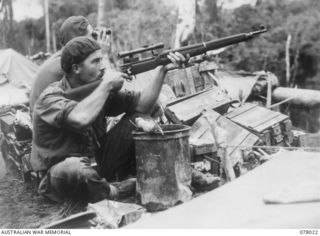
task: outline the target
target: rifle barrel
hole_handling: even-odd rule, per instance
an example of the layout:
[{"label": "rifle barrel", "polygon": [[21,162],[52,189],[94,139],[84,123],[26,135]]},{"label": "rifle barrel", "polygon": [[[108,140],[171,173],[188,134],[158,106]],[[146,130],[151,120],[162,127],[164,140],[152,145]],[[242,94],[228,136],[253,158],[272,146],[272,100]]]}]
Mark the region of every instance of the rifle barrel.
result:
[{"label": "rifle barrel", "polygon": [[156,66],[169,64],[171,61],[166,56],[171,52],[179,52],[185,56],[188,54],[192,57],[200,55],[206,53],[207,51],[214,50],[235,44],[246,41],[250,39],[259,34],[263,33],[267,31],[264,27],[260,30],[247,33],[243,33],[219,39],[209,41],[188,46],[183,47],[176,49],[168,50],[163,52],[157,57],[149,59],[143,60],[130,64],[125,64],[121,66],[123,72],[127,73],[129,67],[129,73],[133,74],[138,74],[155,68]]},{"label": "rifle barrel", "polygon": [[[205,42],[183,47],[177,49],[169,50],[163,52],[157,56],[151,58],[145,59],[135,62],[127,63],[120,66],[121,71],[130,75],[134,75],[148,71],[153,69],[160,65],[165,65],[171,62],[166,56],[171,52],[179,52],[186,56],[188,53],[191,57],[203,54],[208,51],[218,49],[248,40],[259,34],[266,32],[266,28],[262,27],[260,30],[247,33],[243,33],[215,40]],[[71,90],[66,92],[66,97],[75,100],[79,101],[83,98],[87,96],[99,85],[102,80],[91,83]],[[128,55],[132,57],[132,53],[140,52],[145,51],[149,49],[154,49],[164,46],[161,44],[157,44],[152,46],[131,51],[120,54],[123,58]]]},{"label": "rifle barrel", "polygon": [[[213,50],[232,45],[238,43],[246,41],[250,39],[259,34],[263,33],[267,31],[266,28],[264,28],[260,30],[247,33],[243,33],[219,39],[209,41],[192,45],[183,47],[176,49],[171,50],[164,52],[164,54],[168,54],[170,52],[181,52],[183,53],[188,51],[192,51],[195,49],[200,49],[198,54],[196,55],[199,55],[207,51]],[[189,55],[192,56],[197,56],[195,55]],[[203,52],[201,52],[201,47]]]}]

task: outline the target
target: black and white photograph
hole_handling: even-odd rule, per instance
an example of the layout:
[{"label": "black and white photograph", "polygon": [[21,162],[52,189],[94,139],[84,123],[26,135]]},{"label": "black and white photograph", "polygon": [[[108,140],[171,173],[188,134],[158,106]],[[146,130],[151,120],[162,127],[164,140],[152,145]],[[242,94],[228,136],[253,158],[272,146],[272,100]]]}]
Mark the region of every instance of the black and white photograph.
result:
[{"label": "black and white photograph", "polygon": [[116,231],[139,234],[141,229],[208,230],[196,234],[237,235],[277,234],[282,235],[319,235],[320,228],[320,0],[0,0],[0,235],[75,235],[81,232],[103,234]]}]

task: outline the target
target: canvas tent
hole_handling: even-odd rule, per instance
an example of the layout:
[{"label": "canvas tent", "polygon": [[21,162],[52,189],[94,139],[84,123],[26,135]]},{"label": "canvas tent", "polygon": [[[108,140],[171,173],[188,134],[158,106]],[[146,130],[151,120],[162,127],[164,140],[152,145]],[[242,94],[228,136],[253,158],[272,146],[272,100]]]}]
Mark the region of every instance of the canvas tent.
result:
[{"label": "canvas tent", "polygon": [[0,107],[8,105],[15,105],[23,103],[27,103],[29,101],[28,94],[30,90],[33,80],[38,69],[38,66],[28,59],[14,50],[12,49],[7,49],[3,50],[0,50]]}]

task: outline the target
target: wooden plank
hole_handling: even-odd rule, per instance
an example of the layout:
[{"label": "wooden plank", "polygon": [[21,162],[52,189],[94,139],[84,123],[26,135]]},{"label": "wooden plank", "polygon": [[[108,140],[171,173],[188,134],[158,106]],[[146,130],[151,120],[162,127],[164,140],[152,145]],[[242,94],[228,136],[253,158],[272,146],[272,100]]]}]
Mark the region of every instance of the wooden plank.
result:
[{"label": "wooden plank", "polygon": [[288,116],[281,114],[281,113],[270,110],[263,107],[255,106],[251,106],[251,109],[239,108],[240,111],[235,110],[228,114],[226,117],[237,123],[242,126],[247,128],[259,133],[277,123],[281,122],[286,119],[288,119]]},{"label": "wooden plank", "polygon": [[42,228],[47,229],[79,229],[90,228],[91,225],[92,227],[92,224],[90,224],[89,220],[91,220],[97,216],[95,212],[90,210],[89,211],[78,213],[70,216],[64,219],[56,221]]},{"label": "wooden plank", "polygon": [[230,112],[226,114],[226,117],[230,119],[232,119],[247,112],[252,109],[258,106],[258,105],[251,103],[245,103],[243,106],[236,108]]},{"label": "wooden plank", "polygon": [[287,117],[289,116],[286,116],[282,114],[278,114],[277,116],[270,120],[263,123],[256,127],[254,128],[259,132],[261,132],[269,127],[270,127],[278,123],[280,123],[289,118]]},{"label": "wooden plank", "polygon": [[232,118],[233,121],[246,127],[254,129],[256,125],[257,125],[265,120],[269,120],[268,119],[273,117],[274,115],[274,113],[273,112],[269,112],[269,110],[265,109],[259,109],[262,107],[255,107],[255,108],[245,112],[240,115],[236,116],[237,117]]},{"label": "wooden plank", "polygon": [[255,135],[250,133],[249,131],[221,115],[214,111],[207,111],[203,114],[204,116],[198,119],[194,124],[191,130],[191,138],[195,139],[200,137],[204,132],[212,134],[211,137],[215,137],[213,133],[211,133],[212,128],[209,127],[211,122],[216,122],[216,126],[217,126],[226,132],[226,142],[227,146],[227,150],[228,160],[233,167],[237,162],[239,162],[242,157],[241,148],[235,147],[241,145],[246,145],[251,146],[255,144],[259,138],[259,137]]},{"label": "wooden plank", "polygon": [[[198,66],[197,64],[183,69],[181,69],[169,71],[166,77],[165,82],[166,83],[173,89],[177,97],[183,97],[191,95],[197,92],[198,91],[195,85],[195,81],[199,82],[200,81],[201,83],[201,76],[198,71],[199,64]],[[203,82],[202,83],[202,90],[204,89]]]},{"label": "wooden plank", "polygon": [[229,102],[231,101],[228,95],[217,88],[213,88],[203,93],[198,95],[182,101],[173,105],[166,106],[167,108],[176,118],[173,120],[178,120],[185,124],[189,124],[198,117],[200,116],[203,110],[208,110],[217,109],[222,107],[226,107],[226,110],[229,106]]},{"label": "wooden plank", "polygon": [[185,72],[188,85],[187,89],[188,88],[189,89],[188,93],[191,94],[197,93],[196,92],[194,80],[194,76],[192,72],[192,67],[188,67],[190,68],[186,68]]},{"label": "wooden plank", "polygon": [[[267,112],[260,116],[259,116],[257,120],[256,121],[251,123],[252,125],[250,127],[258,132],[260,132],[278,122],[274,122],[274,121],[278,116],[279,118],[279,114],[275,113],[269,113]],[[261,126],[260,131],[256,128]],[[271,125],[268,125],[269,124]]]},{"label": "wooden plank", "polygon": [[257,135],[250,133],[249,133],[247,137],[242,141],[243,142],[238,145],[243,146],[249,146],[249,147],[254,145],[258,142],[259,138]]},{"label": "wooden plank", "polygon": [[205,90],[201,91],[197,93],[187,96],[177,99],[167,104],[167,106],[171,106],[173,105],[189,99],[193,97],[197,96],[208,91],[209,90]]}]

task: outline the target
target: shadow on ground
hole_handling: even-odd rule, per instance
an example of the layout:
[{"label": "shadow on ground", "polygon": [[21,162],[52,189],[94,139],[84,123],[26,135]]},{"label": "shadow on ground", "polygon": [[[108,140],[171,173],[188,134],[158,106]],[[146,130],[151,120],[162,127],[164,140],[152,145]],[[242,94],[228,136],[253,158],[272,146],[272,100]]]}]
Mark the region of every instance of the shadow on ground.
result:
[{"label": "shadow on ground", "polygon": [[42,228],[54,221],[59,220],[72,214],[77,213],[85,209],[84,205],[80,203],[66,202],[58,204],[51,201],[38,194],[37,189],[38,184],[34,181],[29,183],[24,183],[13,170],[7,170],[3,162],[2,156],[0,154],[0,228],[18,229],[21,228]]}]

